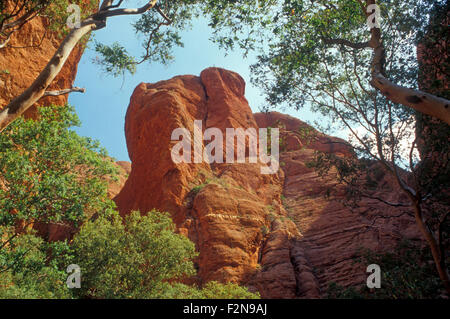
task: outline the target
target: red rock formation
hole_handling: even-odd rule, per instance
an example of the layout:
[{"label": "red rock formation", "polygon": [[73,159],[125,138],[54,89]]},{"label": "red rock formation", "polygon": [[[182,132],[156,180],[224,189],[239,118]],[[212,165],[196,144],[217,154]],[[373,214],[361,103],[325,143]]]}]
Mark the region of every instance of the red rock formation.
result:
[{"label": "red rock formation", "polygon": [[[192,239],[200,253],[197,260],[199,281],[217,280],[225,282],[239,282],[269,298],[324,297],[328,285],[332,280],[344,285],[360,285],[365,283],[365,269],[352,263],[352,259],[360,246],[381,250],[392,248],[396,241],[405,236],[417,238],[414,222],[408,217],[392,218],[397,211],[372,201],[364,201],[358,211],[352,211],[341,203],[343,192],[332,172],[323,179],[305,164],[313,158],[315,150],[334,153],[340,156],[353,156],[344,141],[321,134],[295,118],[275,112],[253,115],[244,96],[245,84],[239,74],[221,69],[210,68],[203,71],[200,76],[182,76],[152,84],[141,83],[132,95],[126,117],[125,131],[132,167],[129,179],[115,200],[122,215],[138,209],[144,214],[154,208],[170,212],[180,232]],[[177,142],[171,141],[172,130],[183,126],[193,132],[194,119],[202,120],[202,129],[217,127],[225,133],[225,128],[279,127],[282,141],[281,168],[276,175],[261,175],[260,164],[174,163],[171,158],[171,148]],[[391,198],[396,197],[387,178],[383,177],[379,194]],[[307,138],[304,131],[313,132],[314,139]],[[373,218],[379,214],[384,218]]]},{"label": "red rock formation", "polygon": [[[344,191],[333,172],[323,178],[318,176],[314,169],[308,167],[307,163],[313,160],[315,150],[351,156],[351,154],[342,142],[335,138],[331,138],[319,133],[310,143],[296,149],[283,152],[280,159],[285,176],[283,191],[284,197],[284,206],[289,216],[295,223],[301,235],[295,244],[296,249],[302,252],[302,260],[300,264],[306,265],[313,270],[313,275],[309,273],[307,277],[299,279],[299,295],[310,296],[303,292],[304,283],[309,281],[309,285],[316,285],[315,289],[322,297],[331,281],[346,286],[360,285],[366,282],[365,266],[353,263],[360,247],[381,251],[386,251],[392,248],[397,241],[403,238],[418,239],[420,236],[413,219],[407,215],[398,218],[393,216],[399,215],[400,211],[373,200],[363,199],[356,208],[351,209],[343,204]],[[254,114],[258,124],[274,126],[276,122],[286,127],[285,136],[293,133],[298,134],[296,128],[303,127],[307,124],[289,116],[273,112],[268,114]],[[380,170],[379,191],[373,195],[394,202],[407,202],[396,190],[394,181]],[[308,276],[315,279],[307,281]],[[371,169],[377,169],[375,163]]]},{"label": "red rock formation", "polygon": [[[450,79],[447,72],[445,71],[448,64],[450,53],[450,39],[448,31],[448,26],[450,22],[450,5],[448,4],[431,16],[429,28],[426,34],[417,47],[417,59],[419,63],[419,76],[418,81],[419,89],[444,98],[450,99]],[[432,146],[439,139],[443,145],[450,143],[450,126],[434,117],[433,117],[416,112],[416,130],[418,149],[423,160],[431,159],[432,165],[439,168],[445,161],[444,153],[450,149],[433,150]]]},{"label": "red rock formation", "polygon": [[131,171],[131,164],[130,162],[122,161],[116,161],[115,164],[118,170],[118,172],[117,181],[112,180],[108,180],[108,197],[112,199],[113,198],[118,195],[125,184],[126,181]]},{"label": "red rock formation", "polygon": [[[13,34],[7,47],[0,50],[0,110],[9,103],[13,98],[22,93],[25,89],[29,87],[48,62],[55,52],[59,45],[62,39],[55,34],[48,30],[49,22],[45,17],[38,16],[27,23],[18,31]],[[49,90],[57,90],[71,88],[75,79],[78,64],[84,49],[82,45],[78,45],[72,52],[61,71],[49,87]],[[59,105],[64,105],[67,101],[68,95],[62,95],[58,96],[41,98],[36,104],[36,106],[43,106],[52,104]],[[34,106],[28,110],[25,114],[34,118],[36,114],[36,107]]]}]

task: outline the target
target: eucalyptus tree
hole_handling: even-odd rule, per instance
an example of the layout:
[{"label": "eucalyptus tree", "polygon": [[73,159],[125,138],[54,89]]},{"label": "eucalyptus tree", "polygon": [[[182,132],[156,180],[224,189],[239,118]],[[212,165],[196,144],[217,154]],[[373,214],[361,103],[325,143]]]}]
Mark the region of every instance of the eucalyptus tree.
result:
[{"label": "eucalyptus tree", "polygon": [[[212,18],[216,41],[225,48],[240,47],[259,50],[258,62],[252,66],[252,81],[266,91],[268,105],[300,108],[307,106],[329,118],[331,127],[349,132],[358,158],[340,158],[322,154],[317,157],[315,165],[320,172],[328,171],[331,166],[337,167],[340,180],[348,186],[353,196],[369,197],[400,208],[413,215],[420,230],[430,247],[439,277],[449,293],[450,287],[447,259],[449,226],[447,205],[439,200],[448,193],[445,189],[450,175],[448,149],[437,144],[448,144],[448,128],[439,139],[427,142],[435,145],[427,145],[428,149],[443,150],[437,169],[424,173],[425,161],[417,156],[419,142],[414,134],[415,116],[417,112],[434,116],[447,128],[450,123],[449,95],[426,92],[419,89],[418,79],[419,69],[416,49],[431,23],[441,25],[441,21],[434,22],[430,17],[437,10],[448,12],[447,1],[353,0],[311,1],[293,0],[267,1],[258,1],[259,11],[247,11],[245,7],[213,12]],[[400,192],[406,195],[403,202],[394,203],[374,195],[366,183],[371,179],[376,179],[374,166],[366,164],[373,160],[394,178]],[[448,77],[448,57],[437,61],[433,68],[441,71],[442,77]],[[438,36],[427,33],[426,42],[447,43],[448,33],[444,31]],[[237,16],[233,10],[240,10]]]},{"label": "eucalyptus tree", "polygon": [[[143,35],[143,42],[144,52],[141,58],[136,58],[129,55],[124,47],[117,43],[111,46],[107,46],[99,43],[95,45],[96,50],[102,55],[101,64],[106,70],[114,75],[118,75],[125,71],[134,72],[137,65],[146,61],[160,62],[165,63],[172,59],[171,51],[174,46],[182,45],[179,31],[188,26],[191,19],[198,14],[198,5],[202,3],[207,5],[209,1],[189,0],[153,0],[149,1],[139,0],[133,1],[139,6],[132,8],[123,6],[130,1],[118,0],[103,0],[93,13],[80,16],[80,22],[75,15],[66,13],[68,1],[64,0],[51,1],[41,0],[27,0],[31,7],[27,7],[18,13],[2,3],[0,21],[2,28],[0,34],[3,38],[4,47],[8,39],[12,34],[8,33],[8,26],[26,22],[38,15],[42,15],[46,12],[53,12],[53,15],[44,15],[50,19],[50,24],[56,25],[62,32],[64,38],[53,56],[31,85],[24,92],[13,99],[0,112],[0,132],[22,114],[44,95],[66,94],[72,91],[81,91],[77,89],[67,88],[57,92],[50,92],[46,90],[58,74],[71,53],[78,43],[93,31],[105,28],[109,19],[119,16],[141,16],[134,26],[137,34]],[[61,17],[68,18],[70,28],[61,22]],[[92,6],[82,12],[92,12]],[[16,1],[16,6],[22,3]]]},{"label": "eucalyptus tree", "polygon": [[[450,100],[419,90],[417,83],[417,64],[415,46],[424,31],[430,11],[436,5],[442,5],[446,1],[432,0],[411,1],[387,0],[382,1],[368,0],[334,0],[330,1],[286,0],[235,1],[232,6],[226,7],[227,0],[215,1],[211,22],[216,34],[215,40],[226,49],[238,46],[252,49],[256,46],[263,52],[254,68],[255,81],[268,91],[269,103],[276,105],[285,102],[298,107],[306,102],[305,96],[321,92],[319,77],[326,73],[322,64],[324,49],[338,49],[356,50],[361,53],[357,70],[362,82],[367,82],[391,101],[435,117],[450,125]],[[342,62],[338,56],[328,58],[334,67],[342,69]],[[243,4],[253,2],[256,9],[250,9]]]},{"label": "eucalyptus tree", "polygon": [[[141,57],[130,56],[125,48],[118,41],[109,46],[101,43],[95,43],[95,49],[101,57],[97,61],[107,73],[118,76],[126,72],[135,73],[137,65],[146,62],[155,62],[166,63],[173,59],[171,52],[174,47],[183,45],[179,32],[189,26],[193,18],[202,15],[210,19],[210,25],[214,28],[220,27],[218,21],[229,21],[230,26],[241,18],[251,24],[254,19],[265,20],[265,16],[269,17],[270,7],[261,6],[258,0],[230,1],[198,0],[102,0],[99,7],[95,6],[96,0],[85,1],[81,0],[71,1],[72,4],[80,4],[81,8],[80,22],[75,15],[80,12],[69,6],[69,0],[10,0],[1,4],[0,27],[0,39],[5,49],[12,34],[33,18],[39,15],[43,15],[49,19],[51,29],[64,37],[60,45],[54,55],[34,81],[24,92],[13,99],[0,110],[0,132],[22,114],[43,96],[65,94],[72,92],[85,92],[79,88],[67,88],[57,91],[46,91],[49,86],[61,70],[64,64],[75,47],[93,31],[105,28],[110,19],[119,16],[139,16],[138,21],[133,24],[136,34],[143,37],[143,52]],[[253,47],[251,41],[239,44],[247,50]],[[17,30],[8,33],[8,26],[17,25]],[[125,7],[130,2],[137,3],[135,8]],[[263,30],[251,33],[256,36],[262,36]],[[18,5],[22,3],[29,4],[23,8]],[[230,42],[237,42],[237,37]],[[237,23],[236,29],[240,29]]]}]

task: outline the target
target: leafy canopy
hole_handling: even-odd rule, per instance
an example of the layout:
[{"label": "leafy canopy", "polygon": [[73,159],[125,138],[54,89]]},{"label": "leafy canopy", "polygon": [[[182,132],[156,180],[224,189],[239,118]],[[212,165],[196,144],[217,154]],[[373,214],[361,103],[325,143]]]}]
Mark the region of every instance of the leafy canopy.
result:
[{"label": "leafy canopy", "polygon": [[111,159],[107,157],[106,151],[100,147],[99,143],[89,138],[81,137],[69,128],[80,124],[79,120],[71,106],[65,107],[44,107],[39,109],[40,117],[38,121],[21,118],[0,134],[0,172],[2,172],[0,192],[0,226],[13,226],[20,222],[27,224],[38,222],[45,223],[70,223],[75,226],[93,214],[107,211],[113,208],[114,204],[107,196],[106,176],[115,178],[116,170]]},{"label": "leafy canopy", "polygon": [[67,273],[65,272],[66,266],[72,263],[70,248],[66,242],[59,242],[49,243],[29,232],[19,234],[15,233],[14,228],[8,227],[0,226],[0,234],[11,239],[8,244],[0,249],[0,299],[29,299],[44,298],[48,299],[57,298],[71,298],[71,292],[67,289],[66,285]]},{"label": "leafy canopy", "polygon": [[180,283],[177,280],[192,276],[196,273],[192,261],[197,255],[194,244],[187,238],[175,233],[175,226],[167,213],[161,213],[154,210],[143,216],[138,212],[133,212],[122,221],[119,215],[101,216],[97,220],[86,223],[75,237],[72,246],[75,253],[75,261],[82,269],[82,286],[79,291],[80,295],[96,298],[256,298],[257,296],[234,284],[223,285],[215,282],[210,282],[202,289]]},{"label": "leafy canopy", "polygon": [[136,71],[136,66],[147,61],[165,64],[170,63],[174,58],[172,52],[175,47],[183,47],[183,43],[181,40],[180,32],[190,27],[192,18],[200,16],[199,5],[205,1],[193,0],[164,0],[158,2],[159,11],[152,9],[139,16],[137,20],[132,23],[135,32],[142,44],[143,51],[140,57],[131,56],[123,45],[117,42],[110,44],[104,44],[96,42],[94,48],[99,55],[92,61],[101,66],[104,72],[115,77],[123,75],[127,72],[134,74]]}]

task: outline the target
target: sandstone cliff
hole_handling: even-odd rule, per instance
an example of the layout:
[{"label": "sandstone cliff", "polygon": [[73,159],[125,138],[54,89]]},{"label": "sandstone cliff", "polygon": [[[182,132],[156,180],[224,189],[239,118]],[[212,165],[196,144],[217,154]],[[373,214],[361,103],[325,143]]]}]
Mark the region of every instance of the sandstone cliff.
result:
[{"label": "sandstone cliff", "polygon": [[[23,92],[34,80],[46,65],[57,49],[63,38],[48,30],[49,22],[45,17],[38,16],[27,23],[11,37],[7,47],[0,49],[0,109],[15,97]],[[50,86],[48,90],[57,90],[71,88],[76,77],[78,64],[84,50],[83,44],[79,44],[72,52],[61,71]],[[64,239],[72,236],[76,229],[69,226],[56,224],[50,224],[37,227],[42,235],[51,241]],[[117,181],[108,180],[108,195],[111,199],[119,193],[127,178],[130,171],[130,163],[118,161],[116,165],[119,173]],[[35,118],[36,112],[36,107],[53,104],[60,105],[67,103],[68,95],[41,98],[37,104],[26,112],[24,116]]]},{"label": "sandstone cliff", "polygon": [[[115,199],[122,216],[135,209],[145,213],[154,208],[170,212],[180,232],[194,241],[200,254],[196,262],[199,271],[197,280],[201,283],[211,280],[238,282],[258,291],[266,298],[323,297],[330,282],[334,281],[346,286],[365,284],[365,268],[352,262],[360,247],[389,251],[400,238],[418,238],[413,219],[406,216],[393,218],[399,212],[374,201],[365,200],[357,209],[352,210],[342,204],[344,193],[333,173],[321,178],[306,164],[313,159],[315,150],[334,153],[340,156],[353,156],[344,141],[321,134],[300,120],[276,112],[253,115],[245,97],[245,83],[237,73],[217,68],[210,68],[203,71],[200,76],[182,76],[152,84],[141,83],[132,95],[126,117],[125,130],[129,154],[132,162],[131,173],[122,190]],[[226,128],[280,127],[282,141],[281,168],[275,175],[261,175],[260,164],[174,163],[171,158],[171,134],[174,129],[184,127],[193,132],[193,120],[202,120],[202,130],[215,126],[224,132]],[[387,176],[380,176],[379,194],[389,199],[397,197]],[[316,132],[314,140],[305,140],[304,129]]]},{"label": "sandstone cliff", "polygon": [[[12,35],[7,47],[0,49],[0,110],[9,103],[13,98],[22,93],[25,89],[29,87],[48,62],[55,52],[63,39],[47,29],[50,23],[45,17],[39,16],[34,18],[27,23],[19,30]],[[49,90],[58,90],[71,88],[75,79],[78,64],[84,50],[83,46],[79,44],[72,52],[61,71],[49,87]],[[36,113],[36,106],[50,105],[48,104],[64,105],[67,101],[68,95],[62,95],[51,97],[45,97],[39,100],[37,105],[29,109],[24,115],[34,117]]]}]

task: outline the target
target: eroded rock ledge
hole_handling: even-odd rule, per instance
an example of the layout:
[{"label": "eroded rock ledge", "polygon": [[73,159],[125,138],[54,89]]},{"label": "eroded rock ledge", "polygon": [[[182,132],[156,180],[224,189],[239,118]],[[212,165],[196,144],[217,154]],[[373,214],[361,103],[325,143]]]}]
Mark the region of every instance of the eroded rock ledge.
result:
[{"label": "eroded rock ledge", "polygon": [[[344,285],[360,285],[366,282],[365,268],[351,262],[359,246],[379,250],[391,249],[401,237],[418,238],[414,223],[410,217],[369,219],[371,215],[380,214],[387,217],[397,214],[396,210],[372,201],[363,202],[358,211],[351,211],[341,203],[343,194],[333,174],[321,179],[306,163],[312,159],[315,150],[334,153],[340,156],[352,156],[344,141],[321,134],[298,119],[275,112],[253,114],[245,97],[245,82],[237,73],[217,68],[208,68],[198,76],[180,76],[153,84],[140,83],[132,95],[126,116],[125,131],[128,150],[132,162],[131,173],[123,188],[115,198],[122,216],[135,209],[145,213],[154,208],[171,213],[179,231],[194,241],[200,254],[197,260],[199,283],[214,280],[225,282],[238,282],[258,291],[266,298],[324,297],[329,282],[334,281]],[[284,144],[280,158],[281,168],[277,175],[261,175],[259,164],[200,164],[174,163],[171,159],[171,148],[176,142],[170,140],[173,129],[184,127],[192,132],[194,120],[202,120],[203,130],[214,126],[225,132],[225,128],[279,127]],[[394,196],[389,178],[383,177],[380,188],[380,195]],[[301,132],[305,127],[317,133],[313,142],[306,142]],[[333,189],[332,195],[326,198],[329,189]],[[365,212],[364,218],[359,212]]]}]

